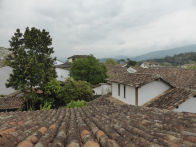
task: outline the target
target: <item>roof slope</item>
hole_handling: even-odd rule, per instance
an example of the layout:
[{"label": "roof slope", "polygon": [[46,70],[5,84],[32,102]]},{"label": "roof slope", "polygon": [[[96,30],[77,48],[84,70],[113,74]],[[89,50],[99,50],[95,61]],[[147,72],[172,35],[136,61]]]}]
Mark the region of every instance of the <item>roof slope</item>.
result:
[{"label": "roof slope", "polygon": [[178,88],[173,88],[171,89],[170,89],[165,92],[161,95],[153,99],[145,104],[144,105],[144,106],[151,107],[156,107],[156,108],[172,110],[173,109],[177,106],[181,104],[187,100],[188,99],[194,96],[195,94],[196,96],[196,92],[189,90]]},{"label": "roof slope", "polygon": [[86,58],[90,56],[88,55],[74,55],[72,56],[67,58],[67,59],[74,58]]},{"label": "roof slope", "polygon": [[10,110],[15,109],[21,108],[24,102],[24,99],[21,97],[23,97],[23,93],[19,91],[18,91],[16,92],[15,92],[9,95],[2,98],[0,98],[0,111]]},{"label": "roof slope", "polygon": [[108,74],[109,76],[108,81],[113,82],[124,84],[136,87],[139,87],[146,84],[156,80],[161,80],[170,85],[171,86],[169,82],[163,80],[160,76],[161,75],[156,74],[146,73],[139,72],[135,73],[129,73],[127,70],[127,68],[119,66],[120,65],[113,66],[115,65],[113,65],[108,66],[107,64]]},{"label": "roof slope", "polygon": [[157,146],[155,147],[163,146],[165,147],[182,145],[183,146],[196,146],[196,114],[186,113],[177,113],[164,110],[155,109],[144,107],[140,107],[124,105],[119,106],[109,102],[106,98],[102,97],[90,103],[88,107],[69,109],[63,109],[44,111],[18,112],[0,113],[0,146],[7,146],[9,147],[18,145],[20,147],[28,147],[33,146],[37,147],[54,146],[62,147],[60,146],[77,147],[81,146],[88,147],[97,147],[101,146],[108,147],[126,147],[130,146],[139,147]]},{"label": "roof slope", "polygon": [[168,82],[175,87],[181,88],[185,88],[194,89],[196,90],[196,70],[191,69],[173,68],[169,68],[162,67],[158,68],[147,68],[149,69],[143,68],[136,68],[139,74],[140,73],[157,74],[161,76],[164,80]]},{"label": "roof slope", "polygon": [[72,63],[68,62],[65,62],[65,63],[57,65],[55,65],[55,69],[56,68],[69,69],[71,67]]}]

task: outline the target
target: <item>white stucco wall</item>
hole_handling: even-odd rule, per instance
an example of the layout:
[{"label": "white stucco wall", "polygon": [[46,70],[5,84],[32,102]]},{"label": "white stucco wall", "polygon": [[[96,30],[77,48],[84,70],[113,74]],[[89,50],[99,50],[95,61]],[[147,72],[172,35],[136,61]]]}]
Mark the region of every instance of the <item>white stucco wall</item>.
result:
[{"label": "white stucco wall", "polygon": [[138,89],[138,105],[142,105],[146,103],[146,102],[159,95],[170,88],[171,87],[162,81],[154,81],[150,83],[149,83],[145,85],[144,85]]},{"label": "white stucco wall", "polygon": [[12,72],[12,68],[11,68],[7,66],[5,67],[0,68],[0,96],[2,94],[3,95],[7,95],[12,93],[16,91],[15,90],[11,88],[7,88],[5,85],[5,84],[9,78],[9,77]]},{"label": "white stucco wall", "polygon": [[72,63],[72,61],[73,61],[71,57],[70,59],[69,57],[68,62]]},{"label": "white stucco wall", "polygon": [[101,84],[100,86],[93,88],[94,94],[95,95],[102,95],[102,91]]},{"label": "white stucco wall", "polygon": [[94,95],[104,95],[109,93],[110,91],[111,93],[111,85],[110,85],[106,83],[102,83],[100,86],[93,88],[94,92]]},{"label": "white stucco wall", "polygon": [[126,70],[130,73],[134,73],[138,71],[134,69],[135,68],[130,67]]},{"label": "white stucco wall", "polygon": [[148,68],[148,66],[144,63],[143,63],[139,66],[143,68]]},{"label": "white stucco wall", "polygon": [[62,69],[60,68],[56,68],[57,78],[58,81],[65,81],[68,77],[69,79],[69,70]]},{"label": "white stucco wall", "polygon": [[122,84],[120,84],[120,97],[118,94],[118,83],[112,83],[112,97],[113,97],[128,104],[136,105],[135,104],[135,89],[136,88],[132,87],[126,85],[126,96],[124,99],[124,85]]},{"label": "white stucco wall", "polygon": [[187,112],[196,113],[196,97],[193,97],[189,99],[180,105],[179,104],[178,108],[176,108],[172,111],[179,112]]}]

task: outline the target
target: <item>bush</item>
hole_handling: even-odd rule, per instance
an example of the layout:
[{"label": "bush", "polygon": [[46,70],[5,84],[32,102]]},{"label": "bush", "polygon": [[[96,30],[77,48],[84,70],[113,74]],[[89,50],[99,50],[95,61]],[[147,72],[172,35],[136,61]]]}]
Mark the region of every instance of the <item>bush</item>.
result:
[{"label": "bush", "polygon": [[108,58],[107,60],[106,58],[105,64],[114,65],[118,64],[117,63],[114,59],[110,58]]},{"label": "bush", "polygon": [[47,101],[46,102],[45,101],[43,105],[44,106],[40,105],[40,110],[50,110],[52,107],[52,103]]},{"label": "bush", "polygon": [[61,97],[64,101],[65,105],[66,104],[70,103],[73,100],[83,100],[88,101],[92,100],[93,95],[91,86],[88,82],[84,81],[76,81],[70,78],[68,79],[67,80],[65,84],[62,88]]},{"label": "bush", "polygon": [[66,107],[69,108],[82,107],[87,106],[87,105],[86,101],[82,100],[73,101],[73,100],[69,103],[68,103]]}]

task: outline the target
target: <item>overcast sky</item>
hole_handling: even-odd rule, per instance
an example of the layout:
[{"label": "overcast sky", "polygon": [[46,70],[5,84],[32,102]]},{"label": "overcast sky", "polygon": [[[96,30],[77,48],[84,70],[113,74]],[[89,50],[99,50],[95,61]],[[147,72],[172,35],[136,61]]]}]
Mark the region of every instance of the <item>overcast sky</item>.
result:
[{"label": "overcast sky", "polygon": [[67,57],[76,54],[93,54],[97,57],[104,57],[124,55],[129,56],[135,56],[152,51],[171,48],[196,43],[196,0],[0,0],[0,46],[9,47],[8,39],[9,40],[17,28],[24,30],[27,26],[31,27],[35,27],[49,31],[53,39],[53,45],[56,57]]}]

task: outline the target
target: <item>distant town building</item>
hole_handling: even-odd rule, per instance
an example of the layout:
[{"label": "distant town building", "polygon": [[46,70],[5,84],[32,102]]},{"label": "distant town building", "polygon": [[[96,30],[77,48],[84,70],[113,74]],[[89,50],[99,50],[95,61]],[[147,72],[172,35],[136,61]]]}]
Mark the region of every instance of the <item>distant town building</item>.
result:
[{"label": "distant town building", "polygon": [[73,56],[66,58],[68,59],[67,62],[63,63],[59,62],[61,61],[57,62],[56,62],[55,66],[57,75],[57,80],[61,81],[65,81],[66,79],[70,77],[69,74],[69,70],[74,60],[76,60],[80,58],[86,58],[90,55],[73,55]]},{"label": "distant town building", "polygon": [[143,62],[140,66],[140,67],[145,68],[158,67],[160,66],[160,64],[155,62]]},{"label": "distant town building", "polygon": [[55,62],[54,60],[54,65],[60,65],[64,63],[58,60],[56,60]]},{"label": "distant town building", "polygon": [[75,60],[82,58],[88,58],[90,56],[88,55],[74,55],[72,56],[67,58],[69,63],[71,63]]}]

